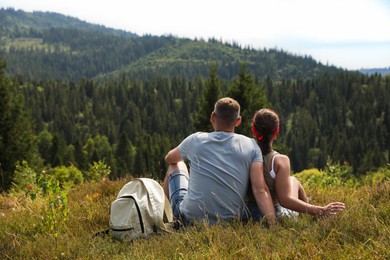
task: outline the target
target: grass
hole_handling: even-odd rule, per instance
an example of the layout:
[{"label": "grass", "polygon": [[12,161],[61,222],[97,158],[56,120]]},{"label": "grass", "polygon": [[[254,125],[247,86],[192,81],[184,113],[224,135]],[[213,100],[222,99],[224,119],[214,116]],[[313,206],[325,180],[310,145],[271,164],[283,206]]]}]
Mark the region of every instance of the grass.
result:
[{"label": "grass", "polygon": [[92,237],[98,232],[108,228],[110,206],[120,189],[128,180],[114,181],[107,180],[96,183],[84,183],[69,189],[67,206],[69,210],[66,221],[54,231],[46,229],[42,224],[42,218],[48,203],[46,198],[39,196],[33,201],[22,193],[0,195],[0,259],[7,259],[287,259],[303,258],[318,259],[390,259],[390,182],[386,181],[375,185],[367,185],[356,188],[339,188],[317,189],[313,187],[306,188],[313,203],[324,204],[335,200],[346,202],[346,211],[331,218],[318,218],[307,215],[301,215],[298,221],[287,220],[273,228],[267,229],[260,223],[223,223],[210,227],[200,222],[179,232],[152,236],[129,243],[123,243],[111,240],[108,236]]}]

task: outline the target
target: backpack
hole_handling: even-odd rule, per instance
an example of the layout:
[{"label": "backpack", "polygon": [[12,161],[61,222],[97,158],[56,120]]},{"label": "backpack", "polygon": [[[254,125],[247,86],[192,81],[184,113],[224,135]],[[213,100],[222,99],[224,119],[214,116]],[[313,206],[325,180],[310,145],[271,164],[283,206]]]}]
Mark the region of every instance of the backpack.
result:
[{"label": "backpack", "polygon": [[131,241],[138,238],[144,238],[151,234],[165,232],[171,232],[173,220],[172,211],[168,198],[165,196],[164,191],[161,185],[153,179],[145,178],[137,178],[127,183],[120,191],[115,201],[111,204],[110,219],[110,229],[112,238],[122,241]]}]

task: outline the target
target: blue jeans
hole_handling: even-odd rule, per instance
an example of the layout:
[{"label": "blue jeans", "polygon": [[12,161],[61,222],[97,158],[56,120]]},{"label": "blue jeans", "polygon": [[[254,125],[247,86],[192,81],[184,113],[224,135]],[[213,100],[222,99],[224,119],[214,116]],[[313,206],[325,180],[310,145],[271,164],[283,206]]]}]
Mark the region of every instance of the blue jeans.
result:
[{"label": "blue jeans", "polygon": [[[277,205],[274,205],[275,213],[277,218],[286,217],[293,218],[297,218],[299,215],[299,213],[295,211],[283,207],[279,204],[275,204]],[[254,220],[254,221],[258,221],[262,219],[264,217],[263,216],[260,211],[256,204],[249,203],[247,206],[250,216],[250,218]]]},{"label": "blue jeans", "polygon": [[168,184],[170,200],[172,210],[174,218],[177,219],[182,220],[183,224],[186,224],[183,216],[180,211],[180,205],[183,200],[185,194],[187,193],[188,189],[189,177],[188,173],[184,171],[176,170],[171,173],[169,177]]}]

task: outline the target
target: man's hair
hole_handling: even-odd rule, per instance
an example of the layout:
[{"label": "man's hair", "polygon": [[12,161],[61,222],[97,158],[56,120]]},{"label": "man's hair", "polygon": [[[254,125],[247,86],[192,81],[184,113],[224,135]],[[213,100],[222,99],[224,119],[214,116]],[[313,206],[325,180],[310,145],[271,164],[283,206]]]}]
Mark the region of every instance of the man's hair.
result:
[{"label": "man's hair", "polygon": [[228,125],[235,124],[237,120],[240,116],[240,107],[239,103],[235,100],[231,98],[227,97],[218,100],[215,104],[214,109],[214,113],[216,117],[220,122]]}]

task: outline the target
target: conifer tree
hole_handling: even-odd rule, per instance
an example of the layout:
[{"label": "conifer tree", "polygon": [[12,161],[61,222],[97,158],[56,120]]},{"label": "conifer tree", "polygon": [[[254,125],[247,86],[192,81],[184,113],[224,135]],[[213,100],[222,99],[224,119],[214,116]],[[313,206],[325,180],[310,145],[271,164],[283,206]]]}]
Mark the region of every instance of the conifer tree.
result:
[{"label": "conifer tree", "polygon": [[116,162],[116,167],[113,172],[114,178],[125,177],[123,176],[129,175],[133,172],[135,156],[136,154],[135,148],[132,144],[127,135],[124,131],[120,135],[120,136],[115,154]]},{"label": "conifer tree", "polygon": [[17,162],[20,161],[25,160],[31,164],[34,164],[34,158],[37,154],[35,139],[32,128],[30,116],[24,106],[24,96],[18,93],[4,73],[5,63],[0,58],[0,169],[1,189],[7,190],[10,186],[13,179],[13,175]]},{"label": "conifer tree", "polygon": [[66,143],[63,134],[59,132],[57,132],[53,134],[52,144],[50,153],[51,155],[50,163],[52,167],[59,166],[63,165],[66,152]]},{"label": "conifer tree", "polygon": [[50,163],[51,155],[53,140],[53,136],[48,130],[44,129],[38,136],[38,150],[42,159],[45,164],[49,164]]},{"label": "conifer tree", "polygon": [[200,101],[198,110],[195,115],[193,124],[197,131],[212,131],[212,126],[210,122],[210,115],[214,108],[215,103],[221,96],[221,83],[217,73],[217,66],[214,62],[210,68],[209,77],[205,85],[204,91]]},{"label": "conifer tree", "polygon": [[238,77],[234,78],[232,83],[229,88],[226,95],[238,101],[241,107],[241,112],[242,122],[240,126],[236,130],[237,134],[238,133],[244,134],[248,136],[252,136],[251,131],[251,123],[252,117],[256,111],[264,107],[268,107],[268,101],[263,88],[257,84],[253,75],[246,72],[246,65],[241,63]]}]

